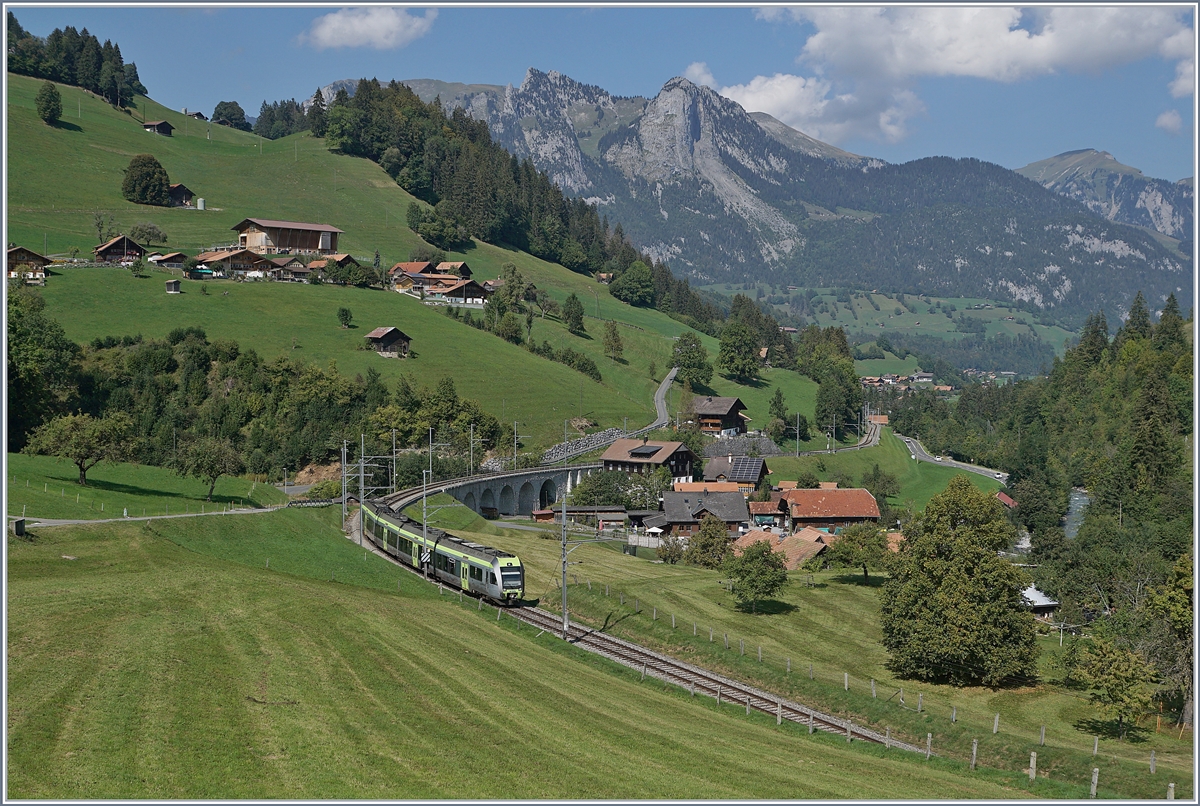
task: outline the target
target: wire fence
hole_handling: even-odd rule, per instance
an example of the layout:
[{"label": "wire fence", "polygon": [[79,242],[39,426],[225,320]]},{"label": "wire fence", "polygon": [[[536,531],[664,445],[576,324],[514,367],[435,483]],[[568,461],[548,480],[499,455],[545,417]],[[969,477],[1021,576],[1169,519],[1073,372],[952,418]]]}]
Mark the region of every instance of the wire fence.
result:
[{"label": "wire fence", "polygon": [[[570,611],[604,621],[604,630],[636,642],[651,639],[686,655],[689,661],[703,666],[707,659],[734,671],[749,682],[803,701],[805,697],[830,713],[854,719],[930,750],[931,755],[967,761],[971,766],[1029,773],[1031,781],[1052,779],[1089,788],[1092,797],[1191,798],[1193,785],[1191,748],[1138,748],[1151,732],[1167,734],[1174,740],[1190,739],[1192,727],[1166,724],[1161,715],[1142,716],[1131,730],[1138,738],[1121,741],[1112,734],[1112,723],[1081,718],[1068,733],[1062,726],[1030,725],[1027,717],[1009,719],[1013,708],[984,712],[976,697],[956,701],[941,690],[918,682],[865,678],[820,660],[783,654],[763,647],[761,640],[739,635],[722,626],[703,622],[677,610],[663,609],[617,587],[570,575],[568,582]],[[557,597],[542,595],[543,606],[555,609]],[[1166,779],[1170,775],[1184,778],[1180,784]],[[1028,687],[1038,681],[1030,679],[1018,684]],[[1177,756],[1182,752],[1188,754],[1184,765]]]}]

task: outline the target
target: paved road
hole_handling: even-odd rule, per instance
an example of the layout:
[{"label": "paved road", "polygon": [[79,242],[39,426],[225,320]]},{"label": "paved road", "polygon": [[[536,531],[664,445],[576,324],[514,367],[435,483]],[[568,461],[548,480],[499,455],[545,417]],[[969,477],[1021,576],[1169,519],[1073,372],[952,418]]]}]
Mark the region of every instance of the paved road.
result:
[{"label": "paved road", "polygon": [[1008,478],[1008,474],[992,469],[954,460],[948,457],[933,456],[926,451],[919,441],[914,438],[903,436],[897,432],[897,436],[905,442],[909,449],[911,456],[918,461],[923,461],[956,468],[998,480],[1006,485]]},{"label": "paved road", "polygon": [[666,396],[671,385],[677,373],[677,367],[673,367],[664,379],[655,394],[654,401],[656,409],[657,417],[656,421],[649,426],[646,430],[651,430],[669,425],[670,420],[669,413],[667,409]]},{"label": "paved road", "polygon": [[[171,515],[142,516],[123,518],[91,519],[55,519],[37,518],[30,516],[26,518],[26,528],[71,525],[82,525],[103,523],[145,521],[165,519],[234,515],[255,514],[269,512],[284,508],[283,506],[272,506],[258,509],[251,508],[223,510],[212,510],[204,512],[194,512]],[[8,515],[8,520],[14,520],[20,516]]]}]

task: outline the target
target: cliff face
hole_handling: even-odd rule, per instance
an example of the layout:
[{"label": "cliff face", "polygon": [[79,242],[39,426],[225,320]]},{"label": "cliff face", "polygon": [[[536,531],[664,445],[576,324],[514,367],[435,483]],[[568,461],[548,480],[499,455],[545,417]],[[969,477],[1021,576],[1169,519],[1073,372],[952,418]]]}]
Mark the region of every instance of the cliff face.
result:
[{"label": "cliff face", "polygon": [[1098,152],[1031,165],[1020,174],[980,160],[933,157],[898,165],[841,151],[680,77],[669,80],[653,99],[620,97],[554,72],[530,69],[519,87],[453,84],[427,79],[404,81],[426,102],[438,97],[446,108],[461,107],[488,124],[494,138],[516,156],[529,159],[569,194],[595,203],[639,247],[700,284],[763,281],[786,286],[848,286],[942,295],[1023,300],[1040,308],[1059,310],[1078,320],[1103,307],[1113,316],[1124,312],[1138,289],[1153,303],[1169,294],[1192,295],[1191,258],[1126,222],[1178,236],[1191,228],[1191,184],[1154,181]]},{"label": "cliff face", "polygon": [[1190,238],[1192,232],[1194,199],[1191,179],[1175,182],[1147,177],[1138,169],[1121,164],[1108,152],[1085,149],[1066,153],[1022,167],[1017,172],[1041,184],[1048,189],[1077,200],[1099,215],[1111,221],[1150,228],[1169,236],[1182,239]]}]

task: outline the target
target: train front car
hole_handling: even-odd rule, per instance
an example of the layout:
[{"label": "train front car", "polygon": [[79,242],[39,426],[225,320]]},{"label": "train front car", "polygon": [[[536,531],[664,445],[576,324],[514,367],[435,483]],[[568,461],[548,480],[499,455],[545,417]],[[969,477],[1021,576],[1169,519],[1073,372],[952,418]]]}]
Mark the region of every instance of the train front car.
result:
[{"label": "train front car", "polygon": [[493,568],[500,581],[500,587],[496,592],[496,598],[506,604],[513,605],[517,604],[523,599],[524,589],[524,569],[517,557],[508,553],[497,551]]}]

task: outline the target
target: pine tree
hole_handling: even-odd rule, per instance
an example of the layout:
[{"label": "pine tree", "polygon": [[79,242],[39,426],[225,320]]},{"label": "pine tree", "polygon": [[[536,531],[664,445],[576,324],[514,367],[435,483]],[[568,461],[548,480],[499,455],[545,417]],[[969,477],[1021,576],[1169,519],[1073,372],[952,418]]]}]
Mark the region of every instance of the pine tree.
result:
[{"label": "pine tree", "polygon": [[62,114],[61,96],[53,82],[48,81],[43,83],[37,94],[35,101],[38,116],[47,124],[53,126]]},{"label": "pine tree", "polygon": [[1129,314],[1123,329],[1127,338],[1149,338],[1151,334],[1151,325],[1149,313],[1146,301],[1140,289],[1130,307]]},{"label": "pine tree", "polygon": [[562,307],[563,317],[565,323],[570,331],[574,333],[580,333],[585,331],[583,319],[584,319],[583,307],[581,302],[573,292],[566,299]]},{"label": "pine tree", "polygon": [[610,356],[614,361],[619,361],[623,355],[623,343],[615,320],[609,320],[605,326],[605,331],[603,339],[603,345],[605,354]]},{"label": "pine tree", "polygon": [[307,114],[308,126],[313,135],[317,137],[324,137],[326,129],[326,108],[321,90],[318,88],[313,98]]}]

